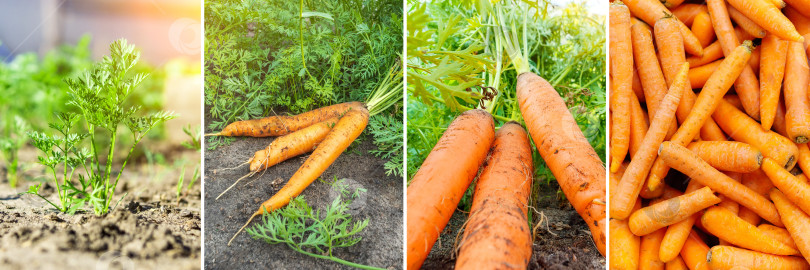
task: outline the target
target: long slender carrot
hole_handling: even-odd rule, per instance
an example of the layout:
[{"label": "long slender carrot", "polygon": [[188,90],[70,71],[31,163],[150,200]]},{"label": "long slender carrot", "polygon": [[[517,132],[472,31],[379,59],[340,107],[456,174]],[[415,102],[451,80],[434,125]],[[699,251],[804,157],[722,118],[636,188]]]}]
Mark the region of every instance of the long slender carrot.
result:
[{"label": "long slender carrot", "polygon": [[245,136],[256,137],[279,136],[285,135],[331,118],[340,116],[352,109],[366,108],[364,104],[360,102],[348,102],[320,108],[294,116],[274,116],[258,119],[247,120],[235,122],[228,125],[218,133],[208,134],[205,136]]},{"label": "long slender carrot", "polygon": [[611,217],[615,218],[624,219],[630,216],[630,211],[633,203],[637,198],[649,168],[656,157],[656,146],[662,142],[666,134],[668,128],[674,120],[674,115],[684,91],[683,85],[685,85],[688,68],[688,63],[684,63],[674,83],[660,104],[658,113],[652,123],[651,127],[648,131],[636,156],[631,162],[618,185],[616,193],[611,198]]},{"label": "long slender carrot", "polygon": [[783,9],[783,11],[786,16],[794,25],[799,33],[804,36],[810,33],[810,14],[804,15],[800,13],[797,9],[792,6],[788,6]]},{"label": "long slender carrot", "polygon": [[720,65],[722,63],[722,59],[714,62],[690,69],[689,74],[689,78],[691,87],[696,89],[697,88],[703,88],[705,84],[708,79],[716,70]]},{"label": "long slender carrot", "polygon": [[798,250],[791,248],[779,241],[766,235],[753,225],[749,224],[727,209],[717,206],[707,209],[701,218],[701,222],[707,232],[738,247],[745,248],[751,250],[778,255],[795,255],[800,254]]},{"label": "long slender carrot", "polygon": [[686,61],[689,62],[691,67],[694,68],[702,66],[706,64],[711,63],[723,57],[723,52],[720,43],[716,41],[704,48],[704,54],[701,56],[690,56],[686,58]]},{"label": "long slender carrot", "polygon": [[645,207],[635,212],[630,216],[628,224],[632,232],[636,235],[642,236],[653,232],[657,230],[676,223],[687,218],[693,214],[702,210],[721,201],[719,197],[715,196],[710,188],[704,187],[699,190],[679,196],[651,206]]},{"label": "long slender carrot", "polygon": [[601,253],[605,254],[607,228],[606,199],[605,169],[602,162],[585,137],[557,91],[544,79],[532,73],[528,72],[519,75],[516,87],[517,91],[516,95],[521,113],[538,151],[560,186],[566,197],[589,227],[597,248]]},{"label": "long slender carrot", "polygon": [[798,152],[797,146],[790,140],[772,131],[766,131],[761,128],[760,124],[755,121],[726,101],[722,100],[713,114],[714,118],[720,127],[731,137],[738,141],[749,144],[761,150],[764,156],[772,159],[787,169],[792,169],[795,165]]},{"label": "long slender carrot", "polygon": [[704,185],[716,191],[750,209],[773,224],[778,225],[782,225],[774,206],[766,198],[740,183],[735,181],[726,175],[713,168],[707,163],[699,158],[696,154],[684,147],[671,142],[663,142],[659,150],[659,156],[671,167],[685,174]]},{"label": "long slender carrot", "polygon": [[[683,220],[669,226],[667,228],[659,250],[659,258],[666,262],[670,261],[676,258],[682,249],[685,242],[696,221],[700,218],[701,213],[696,213],[691,216]],[[697,181],[690,181],[685,191],[687,194],[698,190],[705,187]]]},{"label": "long slender carrot", "polygon": [[[412,179],[407,191],[407,265],[408,269],[419,269],[455,210],[464,193],[477,174],[481,165],[485,160],[494,139],[494,123],[491,115],[483,110],[471,110],[463,113],[452,122],[437,143]],[[447,164],[456,164],[448,167]]]},{"label": "long slender carrot", "polygon": [[496,133],[490,156],[476,184],[469,216],[460,245],[455,269],[495,268],[506,265],[518,268],[527,268],[532,252],[532,240],[527,213],[527,207],[532,185],[533,170],[532,155],[528,137],[522,126],[515,122],[507,122]]},{"label": "long slender carrot", "polygon": [[694,152],[702,159],[715,168],[722,171],[741,172],[746,173],[755,171],[760,167],[763,157],[761,152],[756,148],[750,145],[741,142],[729,141],[717,142],[719,141],[702,141],[689,144],[688,148]]},{"label": "long slender carrot", "polygon": [[715,33],[708,12],[702,12],[695,16],[693,23],[691,27],[691,30],[698,39],[703,47],[710,45],[714,41],[715,37]]},{"label": "long slender carrot", "polygon": [[777,208],[785,223],[785,227],[788,231],[793,239],[796,245],[807,262],[810,262],[810,235],[806,232],[810,231],[810,216],[790,201],[782,192],[777,189],[771,189],[770,196]]},{"label": "long slender carrot", "polygon": [[639,265],[640,237],[633,234],[630,230],[626,220],[611,219],[609,228],[610,230],[611,243],[610,248],[610,269],[623,270],[633,270],[638,269]]},{"label": "long slender carrot", "polygon": [[659,251],[662,239],[666,230],[664,227],[654,232],[641,237],[639,261],[639,270],[663,270],[665,266],[664,262],[659,257]]},{"label": "long slender carrot", "polygon": [[642,85],[637,71],[634,67],[633,71],[633,75],[632,90],[639,101],[643,103],[645,100],[644,91],[643,93]]},{"label": "long slender carrot", "polygon": [[[765,1],[728,0],[728,3],[733,6],[747,17],[761,26],[766,29],[769,33],[773,33],[785,40],[802,42],[803,38],[796,30],[792,23],[781,13],[780,9],[772,4]],[[711,12],[711,6],[709,8]]]},{"label": "long slender carrot", "polygon": [[783,243],[789,247],[798,250],[798,248],[789,233],[785,228],[778,227],[768,224],[762,224],[756,227],[765,234],[774,239]]},{"label": "long slender carrot", "polygon": [[[697,98],[687,117],[671,139],[675,143],[685,146],[695,138],[701,126],[704,126],[717,106],[733,83],[735,78],[747,67],[747,63],[752,48],[749,41],[738,47],[727,57],[723,61],[716,71],[709,79]],[[667,175],[668,168],[659,158],[653,165],[649,174],[648,185],[660,184],[662,179]],[[657,186],[651,186],[650,189],[655,190]]]},{"label": "long slender carrot", "polygon": [[808,144],[799,144],[798,146],[797,144],[799,151],[798,158],[798,162],[797,162],[805,175],[810,175],[810,147],[808,147]]},{"label": "long slender carrot", "polygon": [[786,67],[785,65],[784,94],[786,109],[786,128],[790,139],[799,144],[810,141],[810,101],[808,101],[808,83],[810,83],[810,70],[808,67],[807,54],[801,42],[790,42],[788,45]]},{"label": "long slender carrot", "polygon": [[686,265],[683,259],[679,256],[676,257],[676,258],[670,261],[666,262],[665,270],[687,270],[689,269]]},{"label": "long slender carrot", "polygon": [[[713,25],[725,56],[729,57],[737,47],[741,44],[732,25],[725,0],[707,0],[708,8],[711,15]],[[746,65],[734,82],[734,87],[742,102],[746,113],[755,119],[759,119],[759,83],[753,70]]]},{"label": "long slender carrot", "polygon": [[679,6],[671,10],[672,14],[678,18],[682,22],[687,26],[691,26],[695,17],[702,12],[707,12],[707,9],[705,5],[699,4],[687,3]]},{"label": "long slender carrot", "polygon": [[795,270],[810,269],[807,263],[799,257],[775,255],[728,246],[717,245],[711,248],[707,256],[708,263],[712,269],[763,269],[786,270]]},{"label": "long slender carrot", "polygon": [[297,196],[326,170],[349,145],[363,132],[368,122],[368,111],[364,105],[357,108],[353,108],[342,117],[313,152],[296,172],[280,190],[269,199],[262,203],[258,210],[253,214],[245,224],[231,239],[228,244],[257,216],[273,211],[287,205],[292,198]]},{"label": "long slender carrot", "polygon": [[630,101],[630,114],[631,118],[630,133],[629,156],[630,154],[631,159],[634,157],[636,152],[640,147],[644,138],[649,127],[648,118],[644,110],[642,109],[638,99],[634,96],[631,96]]},{"label": "long slender carrot", "polygon": [[775,117],[781,91],[781,87],[785,72],[785,67],[787,56],[787,41],[781,40],[776,35],[770,34],[765,36],[762,42],[761,50],[760,89],[760,110],[761,122],[763,129],[770,130]]},{"label": "long slender carrot", "polygon": [[709,251],[709,248],[696,232],[692,230],[689,235],[680,253],[681,257],[684,261],[688,268],[692,270],[708,270],[709,267],[706,261],[706,257]]},{"label": "long slender carrot", "polygon": [[728,6],[728,13],[732,20],[742,29],[746,32],[754,37],[759,38],[764,38],[767,32],[753,21],[740,12],[732,6]]},{"label": "long slender carrot", "polygon": [[766,173],[776,187],[781,191],[795,204],[807,213],[810,213],[810,185],[794,176],[789,172],[774,162],[773,160],[766,158],[763,162],[762,170]]},{"label": "long slender carrot", "polygon": [[[631,13],[648,24],[653,25],[660,19],[667,16],[671,16],[671,14],[665,6],[657,0],[625,0],[624,3],[630,9]],[[678,20],[677,22],[679,29],[683,37],[683,41],[686,52],[691,53],[689,54],[699,56],[703,55],[703,49],[700,42],[687,26]]]},{"label": "long slender carrot", "polygon": [[[647,103],[648,115],[650,122],[652,122],[658,110],[660,102],[666,94],[667,88],[667,84],[660,66],[653,43],[652,31],[648,25],[640,20],[634,19],[631,28],[632,40],[633,44],[634,60],[642,86]],[[677,128],[677,123],[673,122],[670,127],[666,138],[669,138],[674,133]]]},{"label": "long slender carrot", "polygon": [[629,30],[631,25],[630,12],[626,6],[620,2],[610,4],[610,42],[609,46],[611,50],[610,58],[611,76],[613,79],[613,84],[616,88],[613,92],[616,96],[611,98],[611,114],[612,132],[610,146],[610,151],[611,161],[610,167],[612,172],[624,160],[629,149],[630,125],[630,102],[632,83],[633,64],[631,36]]}]

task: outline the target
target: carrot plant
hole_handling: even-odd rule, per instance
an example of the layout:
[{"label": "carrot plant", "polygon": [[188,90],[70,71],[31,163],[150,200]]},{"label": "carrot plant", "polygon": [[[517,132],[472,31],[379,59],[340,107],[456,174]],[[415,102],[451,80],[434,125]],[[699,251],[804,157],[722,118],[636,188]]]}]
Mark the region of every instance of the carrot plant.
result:
[{"label": "carrot plant", "polygon": [[23,135],[25,131],[29,129],[29,125],[25,120],[18,116],[11,117],[10,113],[5,115],[6,120],[0,124],[4,127],[4,133],[2,138],[0,138],[0,152],[3,156],[4,160],[8,164],[6,176],[11,187],[15,189],[17,182],[17,172],[19,165],[19,158],[18,151],[24,146],[27,141],[27,137]]},{"label": "carrot plant", "polygon": [[[140,53],[123,39],[113,42],[110,46],[110,54],[78,77],[65,79],[68,88],[69,98],[67,104],[73,111],[57,113],[56,120],[48,125],[57,132],[54,136],[39,132],[28,132],[33,144],[45,154],[39,157],[39,162],[50,169],[57,192],[58,201],[54,203],[40,194],[42,184],[30,186],[26,193],[37,195],[62,212],[73,213],[82,208],[85,204],[89,204],[96,215],[103,215],[115,208],[114,201],[117,184],[137,145],[151,129],[161,123],[174,118],[173,114],[166,112],[160,112],[144,116],[139,115],[140,106],[125,106],[129,96],[148,75],[144,73],[139,73],[129,76],[128,72],[134,68],[140,57]],[[125,126],[131,136],[132,143],[122,164],[113,171],[116,142],[121,132]]]}]

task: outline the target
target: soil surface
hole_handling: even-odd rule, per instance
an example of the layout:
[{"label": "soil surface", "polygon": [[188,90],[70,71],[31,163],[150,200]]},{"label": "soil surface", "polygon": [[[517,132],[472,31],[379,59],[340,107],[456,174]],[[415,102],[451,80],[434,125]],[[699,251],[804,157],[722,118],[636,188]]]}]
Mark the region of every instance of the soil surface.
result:
[{"label": "soil surface", "polygon": [[[201,228],[200,213],[201,206],[199,181],[178,200],[176,193],[176,186],[181,170],[177,165],[149,165],[144,158],[126,167],[116,190],[116,198],[124,197],[116,208],[105,216],[97,216],[87,211],[71,215],[60,213],[42,199],[33,195],[17,195],[39,181],[47,181],[40,192],[53,202],[58,201],[49,171],[34,162],[37,153],[32,149],[25,149],[22,160],[28,160],[16,189],[12,189],[5,178],[5,169],[3,165],[0,186],[0,263],[3,269],[200,269],[201,246],[200,241]],[[200,158],[199,152],[173,149],[168,160],[186,160],[185,180],[187,184]]]},{"label": "soil surface", "polygon": [[[534,219],[533,226],[542,219],[540,226],[536,231],[534,240],[532,258],[528,269],[606,269],[606,260],[597,250],[587,225],[563,196],[556,181],[551,181],[550,185],[540,184],[539,190],[535,190],[533,196],[539,199],[534,206],[536,212],[532,213]],[[440,236],[424,263],[422,269],[453,269],[455,265],[454,244],[457,235],[464,234],[460,231],[467,218],[467,214],[457,210]]]},{"label": "soil surface", "polygon": [[[250,159],[255,152],[266,147],[274,138],[237,138],[232,144],[205,151],[205,258],[204,269],[353,269],[347,266],[327,260],[319,259],[300,254],[283,244],[271,245],[263,241],[253,239],[244,231],[227,247],[227,242],[258,208],[260,204],[276,193],[297,170],[309,155],[304,155],[287,160],[241,182],[218,200],[214,199],[236,180],[248,172],[247,166],[231,170],[221,169],[234,167]],[[346,261],[390,269],[401,269],[403,262],[402,246],[403,232],[403,187],[402,178],[398,176],[385,176],[384,161],[367,152],[376,148],[371,141],[371,136],[364,135],[360,137],[363,142],[353,144],[322,174],[321,179],[333,180],[346,178],[351,187],[361,187],[367,190],[366,195],[358,198],[350,207],[355,221],[369,219],[368,225],[359,235],[364,239],[353,246],[334,249],[333,255]],[[329,185],[316,179],[302,194],[312,209],[322,209],[329,205],[337,194]],[[260,222],[258,218],[249,225],[254,226]]]}]

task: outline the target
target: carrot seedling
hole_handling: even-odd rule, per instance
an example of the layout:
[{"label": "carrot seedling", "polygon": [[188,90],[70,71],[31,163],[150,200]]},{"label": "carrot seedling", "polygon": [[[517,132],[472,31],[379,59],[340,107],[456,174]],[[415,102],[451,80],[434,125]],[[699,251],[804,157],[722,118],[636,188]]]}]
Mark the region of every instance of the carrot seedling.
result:
[{"label": "carrot seedling", "polygon": [[4,124],[0,125],[4,130],[3,136],[0,136],[0,151],[7,166],[7,178],[11,187],[15,189],[17,182],[17,173],[19,157],[17,152],[27,143],[27,137],[23,135],[23,131],[28,130],[29,126],[26,121],[18,116],[11,117],[10,114],[6,114],[7,118]]}]

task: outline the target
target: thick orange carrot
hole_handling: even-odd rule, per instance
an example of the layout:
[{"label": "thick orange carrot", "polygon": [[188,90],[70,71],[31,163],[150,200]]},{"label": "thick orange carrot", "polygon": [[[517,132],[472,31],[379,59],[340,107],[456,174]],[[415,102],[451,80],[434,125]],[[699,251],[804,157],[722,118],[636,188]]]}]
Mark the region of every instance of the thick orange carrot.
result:
[{"label": "thick orange carrot", "polygon": [[706,257],[709,251],[709,248],[696,232],[692,230],[689,235],[680,253],[681,257],[684,261],[688,268],[692,270],[708,270],[709,267],[706,261]]},{"label": "thick orange carrot", "polygon": [[285,135],[312,125],[329,119],[335,117],[339,117],[351,109],[365,108],[364,104],[360,102],[348,102],[320,108],[294,116],[274,116],[258,119],[239,121],[230,124],[218,133],[212,134],[208,134],[205,136],[244,136],[257,137],[278,136]]},{"label": "thick orange carrot", "polygon": [[532,155],[528,137],[522,126],[515,122],[507,122],[496,133],[490,156],[476,184],[469,216],[459,248],[455,269],[494,268],[506,265],[522,268],[527,268],[532,252],[532,240],[527,213],[527,207],[532,185],[533,170]]},{"label": "thick orange carrot", "polygon": [[664,227],[654,232],[641,237],[639,261],[639,270],[663,270],[665,266],[664,262],[660,260],[658,255],[662,239],[666,230]]},{"label": "thick orange carrot", "polygon": [[631,161],[617,188],[615,195],[611,197],[611,217],[615,218],[624,219],[630,216],[630,211],[633,203],[637,198],[645,179],[650,166],[656,157],[656,146],[662,142],[667,132],[667,128],[674,122],[674,115],[684,90],[683,86],[686,81],[686,75],[688,68],[688,64],[684,63],[674,83],[660,104],[659,110],[636,155]]},{"label": "thick orange carrot", "polygon": [[[691,230],[695,223],[700,217],[701,213],[696,213],[691,216],[667,227],[667,230],[661,244],[659,251],[659,258],[666,262],[675,259],[679,254]],[[690,193],[705,187],[697,181],[690,181],[685,191],[686,193]]]},{"label": "thick orange carrot", "polygon": [[[650,25],[654,25],[658,20],[664,17],[671,16],[671,14],[665,6],[657,0],[625,0],[624,3],[630,10],[632,14]],[[691,53],[689,54],[699,56],[703,55],[703,49],[700,42],[687,26],[678,20],[677,23],[680,31],[683,37],[683,41],[686,52]]]},{"label": "thick orange carrot", "polygon": [[694,21],[691,27],[691,30],[698,39],[703,47],[710,45],[714,41],[715,37],[715,33],[708,12],[702,12],[695,16]]},{"label": "thick orange carrot", "polygon": [[[491,115],[483,110],[471,110],[463,113],[451,123],[412,179],[407,191],[407,265],[408,269],[419,269],[442,231],[446,225],[468,187],[477,174],[481,165],[485,160],[494,139],[494,123]],[[447,164],[456,164],[451,167]]]},{"label": "thick orange carrot", "polygon": [[702,189],[673,198],[641,209],[635,212],[630,216],[628,224],[632,232],[636,235],[642,236],[653,232],[657,230],[676,223],[687,218],[693,214],[702,210],[721,201],[719,197],[715,196],[710,188],[704,187]]},{"label": "thick orange carrot", "polygon": [[792,169],[795,165],[798,152],[798,149],[794,143],[788,139],[771,131],[766,131],[761,128],[760,124],[755,121],[727,102],[722,100],[713,114],[714,118],[720,127],[731,137],[738,141],[749,144],[760,149],[765,157],[769,157],[787,169]]},{"label": "thick orange carrot", "polygon": [[756,148],[750,145],[741,142],[729,141],[702,141],[689,144],[688,148],[694,152],[702,159],[715,168],[722,171],[741,172],[746,173],[755,171],[760,167],[763,157],[761,152]]},{"label": "thick orange carrot", "polygon": [[771,189],[770,196],[777,208],[785,223],[785,227],[793,238],[794,242],[807,262],[810,262],[810,234],[806,233],[810,230],[810,217],[797,206],[790,201],[782,192],[777,189]]},{"label": "thick orange carrot", "polygon": [[749,224],[756,225],[760,224],[761,220],[761,218],[754,212],[747,208],[743,206],[740,206],[738,214],[739,217],[749,223]]},{"label": "thick orange carrot", "polygon": [[618,184],[626,169],[629,164],[629,162],[625,162],[620,165],[618,170],[615,172],[610,172],[609,174],[610,196],[613,197],[617,189]]},{"label": "thick orange carrot", "polygon": [[800,254],[798,250],[789,247],[783,243],[766,235],[756,227],[743,220],[729,210],[718,206],[707,209],[701,218],[701,223],[708,232],[715,236],[736,246],[756,251],[778,255],[793,255]]},{"label": "thick orange carrot", "polygon": [[532,73],[524,73],[519,75],[516,87],[517,91],[516,95],[521,113],[538,151],[560,186],[566,197],[589,227],[597,248],[601,253],[605,254],[607,227],[605,169],[602,162],[585,137],[557,91],[544,79]]},{"label": "thick orange carrot", "polygon": [[770,34],[763,39],[761,48],[760,91],[760,110],[761,122],[763,129],[770,130],[775,117],[781,91],[782,82],[785,72],[785,67],[787,56],[787,41],[781,40],[776,35]]},{"label": "thick orange carrot", "polygon": [[630,100],[632,92],[633,57],[630,28],[631,25],[630,12],[626,6],[620,2],[610,4],[610,42],[609,46],[611,51],[610,58],[611,75],[615,88],[613,92],[615,96],[611,97],[610,111],[612,127],[610,147],[610,169],[612,171],[622,163],[626,156],[629,149],[630,125]]},{"label": "thick orange carrot", "polygon": [[761,38],[765,37],[766,33],[765,29],[764,29],[758,25],[750,19],[744,15],[732,6],[728,6],[728,13],[731,18],[739,27],[752,36],[757,38]]},{"label": "thick orange carrot", "polygon": [[[780,9],[772,4],[765,1],[728,0],[728,3],[742,13],[747,17],[761,26],[770,33],[773,33],[785,40],[803,42],[803,37],[798,33],[792,23],[781,13]],[[709,10],[712,9],[710,4]]]},{"label": "thick orange carrot", "polygon": [[687,57],[686,61],[690,63],[690,67],[694,68],[699,67],[717,60],[723,57],[723,52],[720,43],[716,41],[704,48],[704,53],[701,57],[695,56],[691,56]]},{"label": "thick orange carrot", "polygon": [[[708,8],[711,15],[713,25],[725,56],[729,57],[735,49],[741,44],[732,25],[726,4],[724,0],[707,0]],[[755,119],[759,119],[759,83],[753,70],[749,67],[745,66],[741,73],[735,78],[734,87],[742,102],[746,113]]]},{"label": "thick orange carrot", "polygon": [[697,15],[702,12],[707,12],[706,6],[701,4],[697,4],[687,3],[688,4],[683,4],[674,9],[671,10],[673,15],[686,25],[690,27],[693,23],[693,21]]},{"label": "thick orange carrot", "polygon": [[810,103],[808,100],[808,83],[810,83],[810,70],[808,67],[807,55],[802,43],[796,42],[790,42],[788,45],[786,66],[785,67],[784,90],[785,105],[787,110],[785,115],[787,132],[790,139],[799,144],[810,141]]},{"label": "thick orange carrot", "polygon": [[646,114],[644,110],[642,109],[638,99],[634,96],[631,96],[630,101],[631,118],[630,133],[630,137],[629,154],[632,160],[636,152],[640,147],[644,138],[649,127],[648,119]]},{"label": "thick orange carrot", "polygon": [[783,9],[783,11],[786,16],[794,25],[799,33],[804,36],[810,33],[810,14],[804,15],[800,13],[797,9],[792,6],[788,6]]},{"label": "thick orange carrot", "polygon": [[369,116],[368,111],[364,105],[358,108],[353,108],[342,117],[313,152],[295,173],[281,189],[269,199],[262,203],[259,208],[229,242],[228,245],[256,216],[273,211],[287,205],[291,199],[297,196],[326,170],[340,155],[363,131],[367,125]]},{"label": "thick orange carrot", "polygon": [[797,144],[799,151],[798,158],[798,162],[797,162],[805,175],[810,175],[810,147],[808,147],[808,144],[799,144],[798,146]]},{"label": "thick orange carrot", "polygon": [[[648,115],[650,122],[653,120],[655,115],[658,111],[659,104],[665,95],[667,90],[667,84],[660,66],[653,43],[652,33],[650,27],[645,23],[634,18],[631,28],[633,46],[634,60],[642,86],[647,103]],[[673,122],[670,127],[666,138],[669,138],[674,133],[677,128],[677,122]]]},{"label": "thick orange carrot", "polygon": [[714,62],[690,69],[689,76],[690,84],[692,88],[703,88],[705,84],[708,79],[716,70],[720,65],[722,63],[722,59]]},{"label": "thick orange carrot", "polygon": [[[734,82],[734,79],[747,67],[747,63],[751,50],[751,42],[747,42],[737,47],[729,56],[725,58],[714,74],[710,77],[698,96],[687,117],[671,139],[675,143],[685,146],[695,138],[698,132],[700,127],[705,125],[718,104]],[[659,158],[652,167],[649,176],[648,185],[659,184],[668,172],[668,168]],[[651,186],[650,189],[655,190],[657,186]]]},{"label": "thick orange carrot", "polygon": [[795,204],[807,213],[810,213],[810,185],[796,177],[767,157],[763,162],[762,170],[766,173],[776,187],[781,191]]},{"label": "thick orange carrot", "polygon": [[678,255],[676,258],[670,261],[666,262],[665,269],[668,270],[687,270],[689,269],[682,258]]},{"label": "thick orange carrot", "polygon": [[632,270],[639,269],[640,243],[640,237],[633,234],[628,227],[626,220],[611,219],[609,228],[611,241],[610,249],[610,269],[623,270]]},{"label": "thick orange carrot", "polygon": [[691,177],[693,181],[698,181],[702,184],[750,209],[768,221],[776,225],[782,225],[774,206],[766,198],[740,183],[735,181],[726,175],[713,168],[707,163],[699,158],[695,153],[680,145],[669,142],[663,142],[659,150],[659,156],[671,167]]},{"label": "thick orange carrot", "polygon": [[787,230],[783,228],[774,226],[769,224],[762,224],[756,227],[768,236],[777,240],[794,249],[798,250],[798,248]]},{"label": "thick orange carrot", "polygon": [[748,187],[757,193],[767,197],[769,192],[774,186],[771,181],[767,175],[764,171],[760,169],[750,173],[744,175],[742,179],[741,183],[747,187]]},{"label": "thick orange carrot", "polygon": [[762,269],[785,270],[795,270],[810,269],[807,263],[800,258],[789,256],[775,255],[728,246],[719,245],[711,248],[707,256],[708,263],[711,269],[725,269],[729,270],[738,269]]},{"label": "thick orange carrot", "polygon": [[806,16],[810,17],[810,1],[808,0],[785,0],[789,6],[793,9],[794,9],[803,15]]}]

